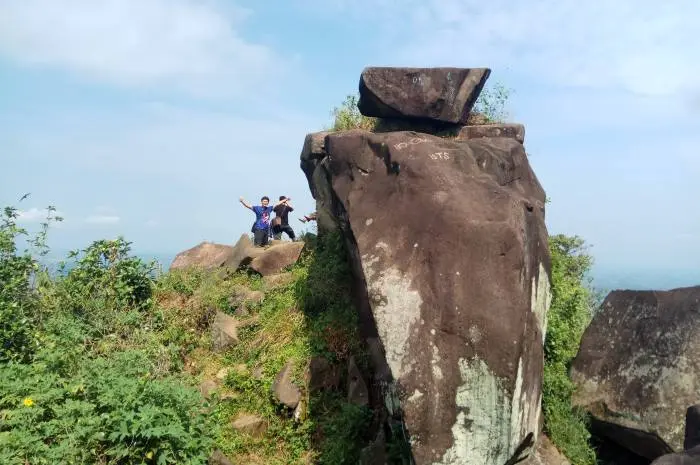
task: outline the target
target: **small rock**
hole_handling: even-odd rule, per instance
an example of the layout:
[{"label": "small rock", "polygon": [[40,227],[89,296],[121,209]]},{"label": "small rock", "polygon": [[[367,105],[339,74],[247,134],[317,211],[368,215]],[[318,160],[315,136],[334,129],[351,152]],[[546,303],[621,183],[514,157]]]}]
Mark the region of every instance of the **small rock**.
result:
[{"label": "small rock", "polygon": [[361,450],[358,465],[384,465],[387,463],[386,450],[386,444],[384,432],[381,428],[375,438],[370,444]]},{"label": "small rock", "polygon": [[559,452],[547,436],[541,434],[537,441],[535,449],[526,460],[522,462],[525,465],[571,465],[569,461]]},{"label": "small rock", "polygon": [[239,431],[255,438],[262,438],[267,430],[267,422],[263,419],[256,415],[250,414],[240,414],[232,424],[233,428]]},{"label": "small rock", "polygon": [[301,399],[298,404],[294,411],[293,416],[294,420],[298,422],[304,421],[306,418],[307,413],[306,402],[302,399]]},{"label": "small rock", "polygon": [[263,378],[264,374],[263,368],[260,366],[256,366],[252,371],[252,375],[254,379],[259,380],[261,380]]},{"label": "small rock", "polygon": [[698,446],[700,446],[700,404],[691,406],[687,409],[686,414],[685,432],[684,449],[688,450]]},{"label": "small rock", "polygon": [[280,371],[273,382],[272,389],[275,398],[281,403],[292,409],[297,406],[301,398],[301,394],[299,388],[292,383],[293,364],[289,361]]},{"label": "small rock", "polygon": [[700,445],[684,452],[664,455],[653,461],[651,465],[700,465]]},{"label": "small rock", "polygon": [[313,357],[309,362],[306,373],[306,380],[310,390],[315,391],[334,389],[338,387],[340,383],[340,371],[337,366],[332,365],[325,357]]},{"label": "small rock", "polygon": [[368,389],[360,371],[353,357],[350,357],[348,364],[348,384],[347,388],[348,392],[348,402],[358,405],[368,405],[369,400],[368,397]]},{"label": "small rock", "polygon": [[222,351],[234,345],[238,342],[238,335],[237,333],[238,323],[236,319],[218,310],[212,324],[211,330],[212,334],[212,343],[214,351]]},{"label": "small rock", "polygon": [[208,465],[234,465],[232,461],[227,457],[220,450],[216,449],[212,453],[208,461]]},{"label": "small rock", "polygon": [[289,272],[284,272],[286,273],[281,273],[269,275],[263,277],[263,284],[266,289],[272,289],[286,286],[293,282],[294,278],[293,274]]},{"label": "small rock", "polygon": [[222,381],[226,378],[229,372],[229,368],[226,368],[226,367],[219,370],[216,375],[216,378]]},{"label": "small rock", "polygon": [[205,380],[200,384],[199,389],[203,397],[206,399],[210,398],[212,393],[218,388],[217,382],[207,379],[209,380]]}]

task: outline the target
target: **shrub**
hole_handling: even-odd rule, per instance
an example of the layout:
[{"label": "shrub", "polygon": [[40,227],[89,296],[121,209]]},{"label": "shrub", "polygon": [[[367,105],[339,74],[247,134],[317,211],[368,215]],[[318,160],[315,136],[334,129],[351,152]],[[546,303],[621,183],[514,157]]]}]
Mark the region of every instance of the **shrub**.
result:
[{"label": "shrub", "polygon": [[584,241],[576,236],[555,235],[549,238],[550,253],[552,258],[552,300],[548,315],[548,325],[544,350],[545,360],[543,388],[543,407],[546,431],[553,442],[572,462],[578,465],[592,465],[596,463],[595,453],[589,443],[590,435],[585,414],[571,407],[571,402],[574,386],[568,375],[569,368],[578,350],[583,333],[590,320],[592,312],[593,295],[587,284],[587,275],[592,265],[592,257],[587,254]]},{"label": "shrub", "polygon": [[[152,379],[153,366],[141,351],[126,351],[104,358],[82,357],[75,370],[62,371],[51,368],[55,363],[46,365],[40,353],[31,365],[12,363],[0,366],[0,406],[4,420],[0,426],[0,464],[113,463],[204,464],[212,447],[206,420],[201,413],[201,398],[198,392],[173,378]],[[56,351],[48,350],[42,355],[57,356]]]},{"label": "shrub", "polygon": [[37,309],[37,299],[31,287],[31,279],[40,269],[39,265],[28,249],[21,253],[17,250],[17,242],[22,239],[35,248],[41,256],[47,253],[45,242],[49,222],[62,220],[54,215],[55,207],[48,207],[46,220],[42,225],[41,229],[34,237],[30,237],[27,231],[17,225],[18,212],[16,208],[6,207],[0,215],[0,342],[0,362],[11,360],[27,361],[32,355],[32,336],[34,323],[34,314]]}]

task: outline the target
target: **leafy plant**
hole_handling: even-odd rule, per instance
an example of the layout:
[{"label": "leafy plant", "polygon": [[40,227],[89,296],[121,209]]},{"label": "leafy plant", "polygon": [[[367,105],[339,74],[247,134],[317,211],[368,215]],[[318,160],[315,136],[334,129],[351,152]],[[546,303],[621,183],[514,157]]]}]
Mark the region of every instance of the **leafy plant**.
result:
[{"label": "leafy plant", "polygon": [[342,103],[340,107],[335,107],[332,112],[333,120],[332,130],[337,131],[353,129],[362,129],[372,131],[376,126],[377,122],[377,118],[368,117],[361,114],[358,108],[359,96],[355,95],[348,95]]},{"label": "leafy plant", "polygon": [[495,83],[492,87],[486,86],[479,95],[473,109],[473,113],[478,114],[483,116],[487,123],[502,123],[506,121],[508,117],[508,113],[506,110],[506,106],[512,92],[512,90],[499,83]]},{"label": "leafy plant", "polygon": [[45,351],[30,365],[11,363],[0,366],[0,407],[4,419],[0,426],[0,464],[111,463],[205,464],[212,443],[206,419],[201,412],[202,402],[199,393],[171,377],[160,379],[151,377],[153,366],[141,351],[125,351],[106,358],[82,357],[74,370],[63,372],[44,363],[43,355],[56,356],[55,352]]},{"label": "leafy plant", "polygon": [[545,358],[543,389],[543,406],[546,431],[553,442],[572,462],[578,465],[594,465],[596,461],[595,453],[589,442],[590,438],[586,416],[572,407],[571,398],[574,391],[574,386],[568,375],[570,366],[579,348],[582,335],[591,318],[593,305],[593,295],[588,285],[587,275],[592,265],[592,257],[588,254],[583,239],[577,236],[554,235],[549,237],[549,244],[552,261],[552,300],[548,316],[548,325],[544,350]]},{"label": "leafy plant", "polygon": [[0,362],[11,360],[27,361],[33,352],[32,337],[34,323],[34,312],[37,307],[37,300],[32,288],[32,279],[41,268],[29,249],[19,252],[16,243],[22,239],[41,256],[47,254],[46,239],[49,223],[53,221],[61,221],[62,218],[55,216],[55,207],[48,207],[46,221],[42,223],[40,231],[34,236],[30,236],[27,230],[16,225],[19,213],[15,207],[6,207],[0,215],[0,342]]}]

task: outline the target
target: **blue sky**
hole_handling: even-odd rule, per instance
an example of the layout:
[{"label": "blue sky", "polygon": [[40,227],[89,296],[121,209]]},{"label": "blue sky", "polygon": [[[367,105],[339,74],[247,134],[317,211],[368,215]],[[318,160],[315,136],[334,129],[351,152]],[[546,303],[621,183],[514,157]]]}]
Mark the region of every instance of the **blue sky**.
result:
[{"label": "blue sky", "polygon": [[548,0],[333,1],[301,0],[297,2],[196,0],[0,0],[0,204],[14,204],[25,191],[33,194],[21,206],[25,225],[35,225],[42,207],[55,204],[66,220],[50,234],[51,245],[60,250],[83,247],[91,240],[124,234],[141,253],[171,254],[205,240],[230,243],[251,226],[251,214],[237,203],[240,194],[253,202],[263,195],[291,195],[299,213],[314,209],[297,159],[305,134],[329,125],[331,109],[356,90],[360,73],[368,65],[492,67],[491,81],[514,89],[508,107],[511,119],[526,124],[526,145],[533,166],[552,201],[546,214],[550,233],[581,234],[592,246],[598,273],[612,280],[623,275],[644,287],[700,284],[700,153],[700,49],[694,45],[700,4],[690,0],[655,1],[639,0],[594,1]]}]

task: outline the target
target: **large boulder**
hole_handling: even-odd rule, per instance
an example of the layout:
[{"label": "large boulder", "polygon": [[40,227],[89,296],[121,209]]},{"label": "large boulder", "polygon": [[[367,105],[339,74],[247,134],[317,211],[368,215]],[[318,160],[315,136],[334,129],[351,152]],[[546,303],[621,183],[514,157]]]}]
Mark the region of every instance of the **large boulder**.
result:
[{"label": "large boulder", "polygon": [[509,138],[483,138],[465,141],[451,140],[413,132],[372,133],[356,130],[326,135],[324,155],[310,176],[318,204],[323,204],[346,239],[356,282],[361,329],[374,363],[373,384],[383,391],[369,398],[384,400],[389,415],[401,417],[417,464],[460,464],[503,465],[514,454],[525,454],[522,444],[531,444],[539,429],[546,310],[550,303],[549,260],[544,213],[545,194],[528,163],[522,144]]},{"label": "large boulder", "polygon": [[238,335],[238,328],[240,324],[235,318],[220,311],[217,311],[211,326],[211,330],[212,348],[216,351],[223,351],[237,344],[239,340]]},{"label": "large boulder", "polygon": [[490,74],[490,70],[486,68],[416,68],[368,67],[362,71],[359,88],[360,96],[358,107],[362,115],[387,118],[424,119],[455,124],[466,124],[471,110],[484,85]]},{"label": "large boulder", "polygon": [[700,286],[666,291],[614,291],[609,294],[583,336],[581,346],[572,366],[571,375],[577,387],[573,400],[575,404],[585,408],[599,424],[598,429],[611,439],[641,456],[653,459],[665,453],[682,450],[684,439],[684,420],[687,407],[700,402],[700,292]]},{"label": "large boulder", "polygon": [[207,242],[203,242],[196,246],[177,254],[170,266],[170,270],[181,269],[192,267],[198,267],[206,269],[211,269],[220,267],[227,263],[231,258],[234,252],[233,246]]}]

